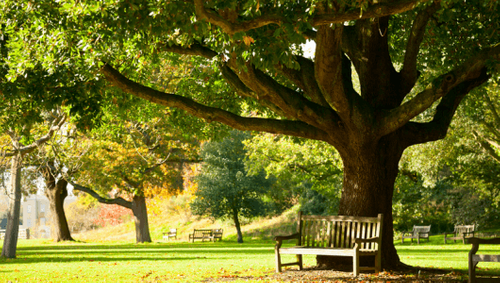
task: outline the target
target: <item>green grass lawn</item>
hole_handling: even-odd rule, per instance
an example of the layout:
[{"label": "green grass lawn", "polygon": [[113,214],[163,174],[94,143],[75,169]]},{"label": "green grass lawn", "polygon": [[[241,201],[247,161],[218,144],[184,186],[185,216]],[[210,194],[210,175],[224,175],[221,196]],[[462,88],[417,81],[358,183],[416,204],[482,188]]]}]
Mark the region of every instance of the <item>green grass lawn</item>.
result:
[{"label": "green grass lawn", "polygon": [[[460,272],[464,274],[468,274],[468,254],[471,248],[471,244],[463,244],[460,240],[455,243],[451,241],[444,245],[444,238],[442,235],[431,236],[429,241],[422,239],[419,246],[415,240],[412,244],[408,238],[403,245],[400,241],[395,242],[395,245],[402,262],[412,266],[417,266],[442,269]],[[484,275],[488,276],[493,275],[500,275],[500,263],[483,263],[478,264],[476,271],[479,276]],[[480,245],[479,250],[476,254],[500,254],[500,245]]]},{"label": "green grass lawn", "polygon": [[[240,279],[232,282],[243,282],[251,276],[257,281],[259,277],[274,273],[274,242],[255,240],[238,245],[235,241],[211,242],[164,242],[145,244],[135,244],[115,242],[111,243],[55,243],[39,240],[20,240],[16,259],[0,259],[0,282],[153,282],[216,282],[225,278]],[[410,265],[445,269],[449,272],[456,271],[467,275],[467,257],[470,246],[459,243],[444,245],[436,235],[430,242],[418,245],[409,243],[396,243],[396,247],[402,261]],[[479,274],[500,274],[500,264],[480,264]],[[500,253],[500,246],[485,246],[479,250],[484,253]],[[314,255],[305,258],[305,266],[315,265]]]}]

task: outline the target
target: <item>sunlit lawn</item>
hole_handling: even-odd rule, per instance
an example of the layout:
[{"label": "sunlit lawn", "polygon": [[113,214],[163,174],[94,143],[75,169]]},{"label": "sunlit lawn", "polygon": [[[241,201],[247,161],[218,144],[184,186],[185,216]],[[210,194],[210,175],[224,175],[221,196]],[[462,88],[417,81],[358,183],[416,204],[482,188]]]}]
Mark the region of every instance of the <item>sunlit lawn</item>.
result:
[{"label": "sunlit lawn", "polygon": [[[431,236],[429,243],[425,240],[421,241],[420,245],[417,245],[416,240],[412,243],[407,239],[403,245],[400,241],[395,242],[396,248],[402,262],[412,266],[417,266],[450,270],[461,272],[467,275],[468,271],[468,254],[471,248],[471,244],[464,244],[460,241],[444,244],[443,235]],[[487,263],[483,262],[478,264],[476,271],[477,275],[496,276],[500,275],[500,263]],[[500,245],[480,245],[479,250],[476,254],[500,254]]]},{"label": "sunlit lawn", "polygon": [[[274,272],[274,243],[270,241],[248,241],[242,245],[231,241],[195,243],[179,242],[165,242],[146,244],[112,243],[55,243],[38,240],[20,240],[16,259],[6,260],[0,258],[0,282],[153,282],[191,282],[210,281],[215,282],[230,277],[238,282],[257,280]],[[396,247],[402,261],[410,265],[445,269],[449,272],[457,271],[467,275],[467,256],[471,246],[459,243],[443,245],[436,240],[419,245],[407,243],[403,244],[397,243]],[[479,273],[500,274],[500,264],[480,264]],[[479,251],[500,254],[500,246],[485,246]],[[314,256],[308,256],[305,262],[306,267],[315,264]]]}]

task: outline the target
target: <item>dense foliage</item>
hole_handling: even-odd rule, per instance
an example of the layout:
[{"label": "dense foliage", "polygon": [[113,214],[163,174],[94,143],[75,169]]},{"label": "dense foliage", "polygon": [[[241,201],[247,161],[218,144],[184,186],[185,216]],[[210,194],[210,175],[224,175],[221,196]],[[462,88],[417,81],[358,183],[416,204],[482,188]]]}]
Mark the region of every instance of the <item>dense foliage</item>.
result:
[{"label": "dense foliage", "polygon": [[245,168],[244,160],[246,155],[243,142],[246,139],[250,138],[250,135],[243,132],[236,131],[232,131],[230,135],[219,142],[209,142],[203,145],[200,155],[203,159],[203,163],[200,174],[197,178],[198,185],[198,189],[195,194],[196,198],[191,205],[194,214],[203,215],[209,215],[214,218],[228,218],[234,221],[238,234],[238,242],[243,242],[242,234],[240,226],[240,216],[248,218],[265,215],[268,211],[267,206],[262,197],[271,190],[274,182],[272,178],[267,178],[263,170],[250,176]]},{"label": "dense foliage", "polygon": [[[7,37],[6,78],[12,83],[31,76],[33,71],[38,69],[50,76],[67,69],[67,86],[81,85],[98,86],[111,84],[119,90],[164,106],[177,108],[209,122],[216,121],[237,129],[269,132],[323,141],[336,148],[343,163],[343,186],[339,204],[339,214],[368,215],[385,214],[383,262],[387,266],[398,266],[399,260],[392,242],[392,199],[399,161],[404,151],[411,146],[444,138],[458,106],[470,91],[498,76],[498,61],[500,57],[500,5],[498,1],[466,0],[432,0],[338,1],[314,0],[291,1],[285,0],[220,0],[207,2],[200,0],[155,0],[57,1],[5,0],[0,3],[2,36]],[[71,109],[101,110],[119,96],[117,89],[112,91],[90,92],[74,100],[68,99]],[[316,43],[314,58],[306,58],[300,46],[309,40]],[[164,80],[151,79],[152,75],[165,72],[180,75],[170,80],[174,84],[166,86]],[[57,95],[48,92],[43,101],[57,100]]]}]

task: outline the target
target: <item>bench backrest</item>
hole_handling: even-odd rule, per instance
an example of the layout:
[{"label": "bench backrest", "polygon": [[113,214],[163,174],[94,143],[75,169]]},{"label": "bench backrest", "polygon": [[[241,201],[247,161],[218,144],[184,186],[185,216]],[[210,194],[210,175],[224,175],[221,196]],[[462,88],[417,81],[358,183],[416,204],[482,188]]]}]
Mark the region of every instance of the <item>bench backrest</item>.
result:
[{"label": "bench backrest", "polygon": [[454,232],[455,233],[459,234],[466,233],[471,233],[475,231],[475,225],[455,225]]},{"label": "bench backrest", "polygon": [[223,233],[223,229],[213,229],[213,234],[214,238],[222,238]]},{"label": "bench backrest", "polygon": [[211,235],[212,231],[212,229],[194,229],[193,235],[194,234],[196,236],[200,236],[204,235],[209,234]]},{"label": "bench backrest", "polygon": [[413,230],[412,232],[415,237],[416,237],[419,232],[420,234],[420,236],[428,237],[431,229],[431,225],[427,225],[429,226],[413,226]]},{"label": "bench backrest", "polygon": [[304,215],[299,211],[299,218],[298,228],[300,235],[299,245],[309,247],[332,248],[353,248],[356,238],[369,239],[367,238],[379,237],[378,243],[364,243],[360,248],[364,250],[377,250],[381,242],[381,236],[383,216],[380,214],[376,217],[335,216]]}]

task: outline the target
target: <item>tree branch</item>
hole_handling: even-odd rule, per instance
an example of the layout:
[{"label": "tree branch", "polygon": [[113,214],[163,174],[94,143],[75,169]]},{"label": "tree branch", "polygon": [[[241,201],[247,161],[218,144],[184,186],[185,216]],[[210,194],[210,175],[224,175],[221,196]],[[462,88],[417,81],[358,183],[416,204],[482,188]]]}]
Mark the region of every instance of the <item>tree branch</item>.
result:
[{"label": "tree branch", "polygon": [[239,130],[243,130],[262,131],[272,133],[279,133],[283,134],[327,141],[329,140],[328,136],[325,132],[300,121],[281,120],[258,118],[251,118],[243,117],[221,109],[207,106],[198,103],[191,99],[173,94],[161,92],[134,82],[124,76],[108,64],[105,64],[101,70],[104,75],[109,82],[123,91],[157,104],[169,107],[174,107],[185,111],[194,116],[205,119],[207,122],[217,121]]},{"label": "tree branch", "polygon": [[476,131],[472,131],[472,133],[476,140],[483,149],[495,160],[500,163],[500,157],[492,146],[493,145],[494,146],[498,149],[500,149],[500,145],[492,141],[486,140],[488,139],[483,139]]},{"label": "tree branch", "polygon": [[84,192],[90,195],[95,198],[95,199],[101,203],[110,204],[116,204],[127,208],[132,209],[132,202],[126,200],[120,197],[112,199],[102,197],[97,193],[93,190],[89,188],[76,184],[70,181],[68,181],[74,188],[75,190]]},{"label": "tree branch", "polygon": [[246,63],[246,71],[239,72],[238,76],[242,81],[246,85],[254,91],[258,95],[257,99],[260,101],[268,101],[280,108],[289,118],[303,121],[317,128],[327,130],[335,129],[337,124],[338,118],[337,113],[328,107],[323,107],[306,99],[302,94],[292,89],[282,85],[265,73],[255,68],[251,63]]},{"label": "tree branch", "polygon": [[500,117],[495,106],[492,102],[488,94],[487,93],[483,95],[487,103],[488,108],[489,108],[492,113],[494,119],[494,123],[497,125],[500,125]]},{"label": "tree branch", "polygon": [[429,6],[425,9],[419,12],[414,21],[407,44],[403,67],[401,71],[402,78],[403,84],[403,93],[408,93],[415,84],[418,78],[418,72],[416,67],[417,63],[417,56],[419,52],[422,41],[423,40],[427,24],[432,15],[441,7],[439,1],[435,1],[432,5]]},{"label": "tree branch", "polygon": [[340,24],[349,21],[372,18],[378,18],[402,13],[413,9],[418,4],[422,2],[426,2],[431,0],[422,1],[418,0],[401,0],[395,1],[385,2],[373,5],[367,8],[367,10],[362,12],[358,11],[345,12],[337,14],[325,14],[319,15],[314,17],[312,21],[312,26],[317,26],[333,24]]},{"label": "tree branch", "polygon": [[280,25],[284,20],[282,16],[278,15],[263,15],[257,18],[247,21],[237,23],[233,23],[228,21],[214,12],[205,9],[203,0],[194,0],[195,12],[199,20],[204,20],[221,28],[223,31],[231,36],[238,32],[243,32],[259,28],[268,25],[272,24],[276,24]]},{"label": "tree branch", "polygon": [[407,144],[407,146],[441,139],[446,136],[448,129],[456,110],[461,101],[470,91],[488,80],[489,76],[486,72],[486,68],[483,68],[481,75],[479,77],[463,82],[451,89],[447,95],[443,97],[436,110],[433,120],[427,123],[421,123],[409,122],[402,128],[404,135],[403,139]]},{"label": "tree branch", "polygon": [[484,76],[487,60],[500,60],[500,44],[491,48],[485,49],[476,56],[468,60],[463,64],[446,74],[442,75],[433,81],[425,90],[418,94],[411,100],[394,109],[383,114],[379,122],[380,127],[376,130],[381,137],[395,131],[407,123],[412,119],[430,107],[434,102],[448,94],[452,90],[458,87],[461,89],[464,82],[467,86],[472,81],[477,81],[484,82]]},{"label": "tree branch", "polygon": [[[28,145],[19,147],[20,148],[15,149],[11,152],[3,152],[2,155],[8,157],[16,155],[17,153],[21,153],[23,155],[27,154],[32,152],[37,148],[48,141],[52,137],[54,133],[60,129],[65,122],[67,118],[65,114],[62,114],[59,116],[53,121],[51,126],[46,134],[38,139],[32,143]],[[13,134],[15,133],[10,133]]]},{"label": "tree branch", "polygon": [[349,114],[341,112],[350,110],[346,97],[343,84],[342,61],[342,54],[341,47],[343,27],[342,25],[333,29],[329,26],[322,26],[318,29],[316,41],[315,76],[323,96],[330,106],[338,112],[341,117]]},{"label": "tree branch", "polygon": [[179,45],[175,45],[175,44],[170,46],[166,44],[163,45],[165,46],[160,47],[162,51],[165,51],[184,55],[188,55],[201,56],[208,59],[212,59],[218,55],[218,53],[200,44],[193,44],[187,47],[186,47]]},{"label": "tree branch", "polygon": [[303,89],[306,95],[309,96],[310,100],[315,103],[325,107],[329,107],[328,103],[323,96],[315,78],[314,73],[314,62],[309,59],[305,58],[301,56],[296,56],[296,60],[300,66],[299,70],[289,68],[281,64],[278,67],[282,74],[290,80],[296,85],[300,88]]}]

